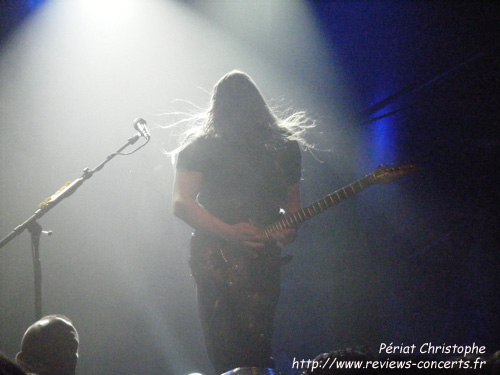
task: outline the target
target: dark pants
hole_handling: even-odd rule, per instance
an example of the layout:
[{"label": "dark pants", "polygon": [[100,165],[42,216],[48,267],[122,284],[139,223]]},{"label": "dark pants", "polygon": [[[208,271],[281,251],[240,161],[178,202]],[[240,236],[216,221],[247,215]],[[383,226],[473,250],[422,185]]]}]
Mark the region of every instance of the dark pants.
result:
[{"label": "dark pants", "polygon": [[216,373],[220,374],[238,367],[257,367],[270,368],[274,367],[271,343],[273,332],[273,319],[280,292],[280,258],[276,256],[276,248],[269,249],[257,258],[252,258],[246,262],[242,270],[242,263],[238,264],[238,274],[237,280],[233,279],[227,280],[216,277],[210,272],[201,271],[196,265],[209,260],[201,252],[192,248],[191,259],[191,267],[197,286],[199,313],[204,336],[207,353],[215,369]]}]

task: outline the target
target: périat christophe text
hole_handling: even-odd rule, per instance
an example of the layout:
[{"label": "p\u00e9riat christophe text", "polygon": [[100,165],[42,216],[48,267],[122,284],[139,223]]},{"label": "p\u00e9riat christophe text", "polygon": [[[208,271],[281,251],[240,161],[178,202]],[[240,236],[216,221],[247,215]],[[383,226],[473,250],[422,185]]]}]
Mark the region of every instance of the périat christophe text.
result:
[{"label": "p\u00e9riat christophe text", "polygon": [[414,344],[410,345],[401,344],[399,345],[395,345],[391,342],[391,344],[381,343],[379,349],[379,354],[421,354],[433,355],[438,354],[447,354],[465,356],[474,354],[477,355],[484,355],[486,351],[486,346],[479,346],[474,343],[471,345],[447,345],[443,343],[442,345],[435,345],[430,342],[425,343],[419,346]]}]

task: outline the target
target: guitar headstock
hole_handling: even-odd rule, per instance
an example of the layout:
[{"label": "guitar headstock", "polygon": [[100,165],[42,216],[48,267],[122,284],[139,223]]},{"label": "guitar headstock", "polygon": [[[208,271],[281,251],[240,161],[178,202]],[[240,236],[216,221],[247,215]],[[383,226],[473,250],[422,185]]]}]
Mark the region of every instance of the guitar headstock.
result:
[{"label": "guitar headstock", "polygon": [[419,168],[413,164],[403,164],[405,165],[387,166],[379,166],[372,174],[375,179],[375,183],[383,184],[387,184],[400,178],[417,172]]}]

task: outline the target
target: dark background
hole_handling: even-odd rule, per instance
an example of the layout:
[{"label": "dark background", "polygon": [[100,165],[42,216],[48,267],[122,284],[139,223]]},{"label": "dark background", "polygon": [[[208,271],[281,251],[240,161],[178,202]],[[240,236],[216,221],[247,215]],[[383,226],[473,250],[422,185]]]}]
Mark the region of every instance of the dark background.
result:
[{"label": "dark background", "polygon": [[[485,345],[489,354],[499,349],[500,315],[498,212],[500,89],[500,4],[493,1],[468,2],[434,1],[306,2],[323,46],[313,54],[298,55],[298,50],[310,51],[293,19],[264,42],[253,39],[230,23],[208,11],[201,1],[180,2],[195,15],[237,38],[256,54],[264,72],[271,65],[284,76],[282,84],[271,85],[254,65],[246,68],[265,92],[291,99],[318,121],[310,136],[317,149],[303,154],[302,199],[307,204],[369,173],[380,164],[415,163],[421,172],[386,186],[375,186],[303,225],[297,241],[287,250],[294,255],[294,262],[284,268],[282,296],[276,319],[275,354],[282,372],[291,372],[292,359],[310,359],[323,352],[350,347],[366,347],[376,352],[380,343]],[[170,191],[173,174],[169,159],[162,154],[157,143],[126,159],[117,159],[41,221],[45,229],[55,229],[53,238],[42,237],[42,262],[44,269],[44,313],[59,312],[71,316],[81,335],[80,373],[170,373],[209,372],[197,319],[194,284],[188,273],[186,247],[190,229],[171,216]],[[114,130],[101,129],[106,138],[99,138],[74,109],[57,108],[63,126],[54,138],[43,129],[53,114],[40,118],[30,105],[20,108],[8,101],[21,73],[3,63],[0,68],[20,75],[2,75],[1,153],[1,232],[4,237],[35,210],[37,204],[63,184],[65,179],[77,177],[85,166],[93,167],[122,143]],[[25,232],[0,251],[0,350],[14,356],[25,328],[34,320],[29,235]],[[0,54],[8,56],[7,43],[27,20],[44,6],[44,2],[1,2]],[[202,76],[211,58],[189,62],[200,69],[196,74],[179,74],[208,89],[225,71],[246,65],[230,59],[215,72]],[[100,99],[84,103],[87,114],[97,108],[95,118],[106,122],[137,117],[130,108],[103,107]],[[156,80],[174,90],[173,98],[193,97],[167,79],[178,74],[173,66],[170,73],[159,74]],[[36,87],[26,87],[22,94],[36,99]],[[268,14],[270,24],[279,24],[280,14]],[[95,96],[101,85],[81,95]],[[131,127],[120,134],[125,142]],[[108,85],[119,85],[110,75]]]}]

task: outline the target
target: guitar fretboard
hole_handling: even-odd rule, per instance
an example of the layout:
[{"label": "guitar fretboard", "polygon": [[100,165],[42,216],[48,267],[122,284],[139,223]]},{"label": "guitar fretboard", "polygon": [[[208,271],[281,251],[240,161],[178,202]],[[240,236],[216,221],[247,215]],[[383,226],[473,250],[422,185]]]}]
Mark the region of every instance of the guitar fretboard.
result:
[{"label": "guitar fretboard", "polygon": [[296,227],[302,223],[323,212],[333,206],[342,202],[343,201],[376,183],[376,178],[374,172],[357,181],[332,193],[313,203],[295,212],[286,214],[279,220],[261,230],[260,234],[268,237],[275,231],[281,229],[290,229]]}]

